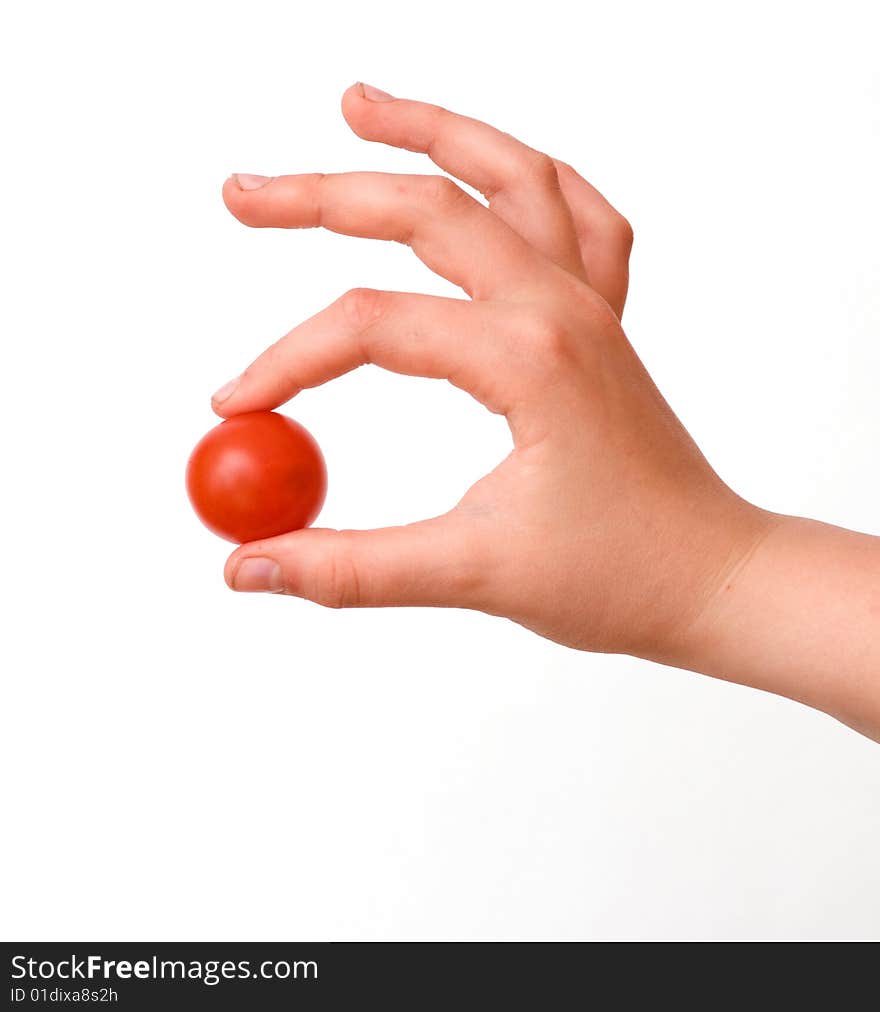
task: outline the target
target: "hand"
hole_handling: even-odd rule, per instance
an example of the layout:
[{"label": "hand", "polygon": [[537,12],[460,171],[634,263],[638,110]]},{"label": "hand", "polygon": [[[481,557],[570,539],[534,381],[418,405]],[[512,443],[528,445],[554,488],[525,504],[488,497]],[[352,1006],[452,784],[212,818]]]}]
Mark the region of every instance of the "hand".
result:
[{"label": "hand", "polygon": [[657,390],[621,329],[631,232],[627,222],[572,169],[483,124],[431,106],[393,98],[359,85],[344,95],[343,114],[359,136],[427,153],[437,164],[486,195],[488,208],[443,176],[401,176],[365,173],[276,177],[233,176],[223,187],[226,205],[243,223],[259,227],[324,227],[337,232],[406,243],[432,270],[462,287],[472,301],[356,289],[286,335],[213,398],[220,416],[277,407],[304,388],[315,387],[368,362],[399,373],[447,379],[508,420],[515,449],[447,514],[414,524],[374,531],[305,530],[240,547],[228,560],[225,579],[235,590],[285,593],[334,607],[404,605],[468,607],[507,617],[549,638],[584,650],[625,652],[781,693],[833,714],[869,736],[880,738],[880,539],[760,510],[738,497],[716,475]]},{"label": "hand", "polygon": [[762,533],[764,520],[718,479],[656,389],[620,328],[632,234],[625,220],[570,168],[483,124],[419,102],[371,98],[356,86],[343,97],[344,116],[360,136],[431,154],[435,162],[484,193],[488,209],[444,176],[398,176],[364,173],[331,176],[233,177],[224,185],[224,199],[234,215],[251,226],[327,228],[341,233],[406,242],[430,268],[463,288],[474,301],[355,289],[267,349],[214,406],[221,416],[276,407],[296,394],[369,362],[400,373],[449,379],[509,421],[515,449],[446,515],[408,526],[368,532],[308,530],[241,547],[230,557],[225,576],[235,590],[277,590],[332,606],[425,605],[472,607],[511,618],[550,638],[585,649],[657,654],[707,602],[725,573]]}]

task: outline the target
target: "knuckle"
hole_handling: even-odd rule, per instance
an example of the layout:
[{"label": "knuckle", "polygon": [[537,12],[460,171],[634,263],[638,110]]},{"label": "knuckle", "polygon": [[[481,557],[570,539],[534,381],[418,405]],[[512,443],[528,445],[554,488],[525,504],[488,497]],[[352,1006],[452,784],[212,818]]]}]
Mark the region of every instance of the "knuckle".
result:
[{"label": "knuckle", "polygon": [[468,199],[466,193],[448,177],[435,175],[425,177],[424,185],[425,193],[428,203],[445,211]]},{"label": "knuckle", "polygon": [[467,525],[470,529],[459,538],[458,563],[452,574],[452,583],[454,598],[465,603],[470,607],[492,612],[491,604],[494,587],[494,577],[498,570],[498,563],[485,527],[480,521],[485,515],[478,505],[459,505],[458,509],[465,515],[470,512],[475,523]]},{"label": "knuckle", "polygon": [[634,233],[631,223],[622,215],[617,213],[613,225],[613,232],[624,249],[629,250],[633,247]]},{"label": "knuckle", "polygon": [[565,328],[549,314],[545,311],[538,310],[528,313],[523,322],[523,328],[527,342],[532,352],[547,362],[554,363],[564,358],[568,348],[568,336]]},{"label": "knuckle", "polygon": [[347,321],[355,330],[360,331],[366,330],[383,316],[386,310],[388,301],[388,293],[373,289],[360,287],[349,290],[340,298],[340,307]]},{"label": "knuckle", "polygon": [[519,382],[526,384],[518,389],[523,395],[531,397],[537,389],[545,389],[547,385],[555,386],[580,369],[583,358],[583,342],[577,332],[561,313],[545,307],[537,307],[527,311],[520,319],[518,337],[514,347],[519,361]]},{"label": "knuckle", "polygon": [[427,121],[431,130],[431,134],[435,137],[445,131],[454,126],[458,116],[443,106],[435,105],[430,105],[427,109]]},{"label": "knuckle", "polygon": [[314,575],[311,599],[324,607],[339,609],[358,606],[360,602],[360,588],[357,571],[351,558],[346,553],[333,553],[324,559],[317,568]]},{"label": "knuckle", "polygon": [[605,298],[589,285],[581,285],[574,294],[570,307],[570,311],[575,319],[582,320],[588,328],[590,333],[595,337],[610,330],[615,332],[619,330],[619,320]]},{"label": "knuckle", "polygon": [[553,159],[544,153],[536,150],[530,150],[525,160],[524,168],[531,180],[539,185],[550,188],[557,188],[559,184],[557,168]]}]

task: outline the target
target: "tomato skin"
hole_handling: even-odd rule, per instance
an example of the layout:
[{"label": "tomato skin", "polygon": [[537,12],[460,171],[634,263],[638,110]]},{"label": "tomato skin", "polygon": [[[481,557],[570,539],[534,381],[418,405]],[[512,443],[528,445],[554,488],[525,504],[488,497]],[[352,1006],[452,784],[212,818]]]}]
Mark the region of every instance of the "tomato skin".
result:
[{"label": "tomato skin", "polygon": [[275,412],[261,411],[233,416],[210,430],[199,442],[191,453],[186,470],[186,487],[192,506],[202,522],[214,533],[232,542],[240,543],[269,538],[310,525],[316,518],[324,502],[327,484],[325,463],[318,445],[306,429],[291,419]]}]

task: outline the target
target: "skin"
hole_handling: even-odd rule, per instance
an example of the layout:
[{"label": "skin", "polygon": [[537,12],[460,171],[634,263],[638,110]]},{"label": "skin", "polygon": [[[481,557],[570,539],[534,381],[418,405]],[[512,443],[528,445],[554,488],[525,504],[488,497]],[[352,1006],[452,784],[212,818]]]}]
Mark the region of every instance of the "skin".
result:
[{"label": "skin", "polygon": [[657,389],[621,328],[633,231],[626,220],[571,167],[487,125],[428,104],[398,99],[359,83],[343,95],[342,114],[359,137],[427,154],[438,167],[484,194],[484,205],[445,176],[368,173],[266,177],[237,174],[223,185],[224,201],[239,221],[254,227],[313,228],[407,244],[430,269],[461,287],[469,300],[360,289],[351,291],[275,343],[212,399],[220,417],[276,407],[298,394],[369,362],[398,373],[446,379],[506,418],[513,437],[513,452],[444,515],[408,525],[372,531],[305,530],[239,547],[228,560],[224,576],[233,590],[283,593],[333,607],[405,605],[467,607],[507,617],[552,640],[581,650],[626,653],[772,691],[812,705],[880,741],[880,539],[763,510],[743,500],[718,477]]}]

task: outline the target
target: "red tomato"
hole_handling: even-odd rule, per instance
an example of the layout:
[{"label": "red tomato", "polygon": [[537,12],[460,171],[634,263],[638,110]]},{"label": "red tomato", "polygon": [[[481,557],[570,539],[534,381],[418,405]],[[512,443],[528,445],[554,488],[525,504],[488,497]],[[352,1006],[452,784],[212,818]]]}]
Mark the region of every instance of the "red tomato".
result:
[{"label": "red tomato", "polygon": [[325,464],[319,447],[307,430],[290,418],[274,412],[253,412],[234,416],[211,429],[198,443],[189,458],[186,474],[187,492],[197,515],[212,532],[232,542],[241,543],[267,538],[308,526],[315,520],[323,504],[327,485]]}]

